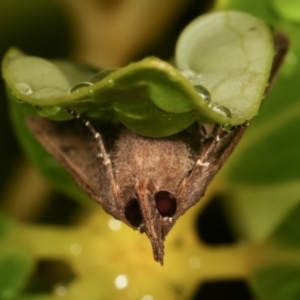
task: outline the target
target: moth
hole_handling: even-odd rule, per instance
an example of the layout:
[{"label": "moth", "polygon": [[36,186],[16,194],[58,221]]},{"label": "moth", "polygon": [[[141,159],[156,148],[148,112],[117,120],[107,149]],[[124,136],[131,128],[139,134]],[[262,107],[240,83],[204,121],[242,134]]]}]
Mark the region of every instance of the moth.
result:
[{"label": "moth", "polygon": [[[73,115],[74,119],[66,122],[58,122],[38,117],[28,117],[27,122],[30,129],[47,151],[54,156],[69,173],[80,187],[108,213],[117,219],[122,221],[132,228],[146,234],[151,243],[155,260],[163,264],[164,250],[164,240],[178,218],[202,198],[208,185],[231,153],[244,133],[246,126],[239,126],[230,131],[223,131],[219,125],[210,126],[210,131],[205,130],[205,126],[197,124],[187,130],[171,137],[159,138],[149,138],[135,134],[121,125],[105,129],[95,129],[91,122],[84,119],[71,109],[66,108],[67,112]],[[277,51],[269,81],[272,81],[278,69],[287,50],[288,41],[283,34],[277,34],[275,41]],[[81,129],[76,125],[76,121],[82,124]]]}]

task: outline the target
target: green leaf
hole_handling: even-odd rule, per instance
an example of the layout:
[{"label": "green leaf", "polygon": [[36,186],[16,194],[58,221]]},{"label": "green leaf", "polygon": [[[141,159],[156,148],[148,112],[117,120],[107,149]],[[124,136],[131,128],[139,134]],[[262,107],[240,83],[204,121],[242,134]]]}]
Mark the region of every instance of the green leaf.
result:
[{"label": "green leaf", "polygon": [[10,87],[14,88],[15,96],[25,101],[30,99],[32,103],[38,105],[35,100],[40,99],[47,104],[50,99],[55,99],[65,95],[70,87],[69,83],[60,69],[50,62],[41,58],[21,55],[23,54],[15,49],[11,49],[7,54],[3,62],[3,74],[7,83]]},{"label": "green leaf", "polygon": [[299,249],[300,247],[300,206],[299,204],[294,208],[292,209],[275,231],[273,235],[273,238],[281,245],[286,247]]},{"label": "green leaf", "polygon": [[257,113],[268,80],[274,52],[272,36],[272,32],[264,22],[249,15],[237,12],[211,14],[198,18],[184,31],[178,42],[176,53],[177,63],[183,74],[169,64],[154,57],[150,57],[101,76],[97,75],[82,82],[77,82],[74,86],[74,79],[84,72],[78,68],[67,72],[60,63],[55,64],[41,58],[26,56],[14,48],[9,50],[3,59],[2,71],[11,98],[18,102],[26,102],[36,107],[36,113],[44,117],[48,117],[58,120],[66,120],[71,117],[61,109],[68,106],[95,118],[101,118],[106,115],[116,118],[129,128],[139,134],[154,137],[168,136],[184,130],[196,120],[224,125],[227,129],[231,126],[241,124],[250,119]]},{"label": "green leaf", "polygon": [[251,279],[251,285],[259,298],[265,300],[300,300],[300,265],[295,265],[283,264],[281,265],[276,265],[266,266],[261,268],[254,273]]},{"label": "green leaf", "polygon": [[263,21],[245,13],[232,11],[208,14],[201,16],[192,22],[184,31],[178,41],[176,52],[176,59],[179,69],[184,73],[186,73],[193,84],[204,86],[210,91],[211,97],[213,104],[228,108],[231,113],[232,118],[230,123],[236,125],[252,119],[256,115],[260,105],[268,79],[274,53],[272,34],[267,24]]},{"label": "green leaf", "polygon": [[251,133],[241,146],[240,150],[236,155],[234,160],[228,173],[230,180],[237,182],[251,184],[261,184],[292,181],[300,179],[300,161],[299,157],[300,141],[300,133],[299,129],[300,123],[300,105],[296,103],[292,105],[287,104],[285,108],[281,110],[280,114],[274,117],[263,125],[259,131],[258,128],[251,128]]},{"label": "green leaf", "polygon": [[225,180],[224,185],[226,186],[227,196],[225,199],[227,213],[229,214],[228,218],[232,224],[232,226],[240,238],[257,243],[265,242],[263,241],[271,236],[276,229],[291,211],[299,204],[300,186],[300,181],[274,184],[254,185],[242,185],[238,183],[229,182]]},{"label": "green leaf", "polygon": [[13,299],[19,292],[21,288],[25,283],[29,275],[32,270],[33,264],[32,266],[32,261],[25,256],[20,254],[5,254],[0,257],[0,298],[4,300],[9,299]]}]

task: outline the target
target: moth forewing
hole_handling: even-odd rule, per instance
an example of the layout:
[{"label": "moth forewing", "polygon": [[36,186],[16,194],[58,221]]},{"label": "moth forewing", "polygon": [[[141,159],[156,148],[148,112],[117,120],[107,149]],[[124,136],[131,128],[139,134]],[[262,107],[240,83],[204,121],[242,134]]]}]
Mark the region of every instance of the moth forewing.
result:
[{"label": "moth forewing", "polygon": [[114,197],[109,187],[108,180],[103,171],[103,165],[100,158],[97,155],[97,149],[94,143],[89,143],[87,137],[91,134],[84,128],[79,128],[73,121],[61,122],[57,122],[44,118],[32,117],[28,117],[26,121],[29,128],[34,134],[37,139],[43,146],[67,171],[79,186],[84,191],[94,200],[100,204],[104,210],[116,218],[120,217],[117,210],[109,205]]}]

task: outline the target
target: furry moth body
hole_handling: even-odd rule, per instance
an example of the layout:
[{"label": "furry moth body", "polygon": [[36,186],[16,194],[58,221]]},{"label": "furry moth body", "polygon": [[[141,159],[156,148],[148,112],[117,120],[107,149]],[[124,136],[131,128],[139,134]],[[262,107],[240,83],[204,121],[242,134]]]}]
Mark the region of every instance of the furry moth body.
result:
[{"label": "furry moth body", "polygon": [[[92,126],[88,121],[81,119],[74,111],[68,111],[85,125],[79,131],[75,121],[57,122],[42,118],[28,118],[27,122],[29,127],[46,150],[56,158],[72,176],[80,187],[93,199],[101,205],[106,212],[133,228],[146,233],[151,242],[155,259],[163,264],[164,248],[164,239],[180,215],[196,203],[204,194],[206,187],[223,163],[223,155],[228,147],[224,146],[224,141],[235,136],[237,132],[223,132],[218,126],[212,137],[206,139],[204,144],[200,142],[203,137],[199,134],[185,132],[172,137],[155,139],[140,136],[124,128],[120,130],[116,138],[110,144]],[[87,136],[92,143],[87,142]]]}]

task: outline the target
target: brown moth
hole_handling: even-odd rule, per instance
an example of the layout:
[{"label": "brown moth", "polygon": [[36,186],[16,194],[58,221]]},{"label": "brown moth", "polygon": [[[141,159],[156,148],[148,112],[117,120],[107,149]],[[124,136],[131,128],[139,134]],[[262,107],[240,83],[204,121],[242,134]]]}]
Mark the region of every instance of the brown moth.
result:
[{"label": "brown moth", "polygon": [[[32,132],[49,153],[53,155],[70,174],[81,188],[93,199],[100,204],[105,211],[117,219],[147,235],[151,243],[155,260],[163,264],[165,238],[177,219],[202,198],[208,185],[231,153],[245,131],[246,126],[239,126],[228,132],[217,125],[211,126],[209,135],[203,125],[196,124],[190,129],[173,136],[164,138],[149,138],[138,135],[121,126],[109,131],[104,130],[98,131],[87,121],[70,109],[65,109],[76,118],[66,122],[56,122],[45,118],[31,117],[27,119],[27,124]],[[277,53],[274,60],[270,78],[271,83],[283,59],[288,47],[288,39],[280,32],[275,38]],[[74,124],[77,118],[84,124],[80,130]],[[91,145],[87,140],[88,136],[93,141]]]}]

